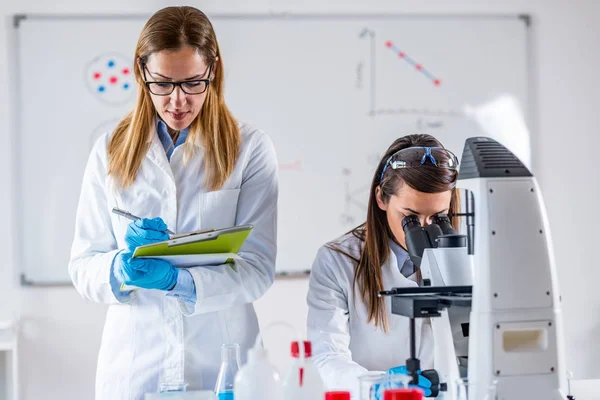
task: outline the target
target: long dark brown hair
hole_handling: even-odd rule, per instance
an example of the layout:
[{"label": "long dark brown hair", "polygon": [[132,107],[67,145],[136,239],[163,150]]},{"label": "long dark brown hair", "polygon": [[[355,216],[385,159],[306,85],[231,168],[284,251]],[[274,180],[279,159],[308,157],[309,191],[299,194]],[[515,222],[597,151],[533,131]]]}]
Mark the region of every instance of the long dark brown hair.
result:
[{"label": "long dark brown hair", "polygon": [[194,144],[199,137],[204,147],[205,167],[207,174],[205,183],[210,190],[218,190],[232,173],[238,156],[241,140],[237,123],[224,102],[224,72],[223,63],[214,29],[208,17],[198,9],[188,6],[174,6],[164,8],[158,11],[147,21],[140,34],[136,47],[134,57],[136,61],[135,76],[139,88],[137,101],[132,112],[125,117],[116,128],[108,146],[109,174],[113,175],[121,188],[125,188],[133,183],[151,143],[151,127],[155,120],[156,114],[149,92],[144,82],[142,68],[152,54],[156,52],[178,50],[186,46],[194,47],[204,59],[207,66],[211,66],[214,74],[208,88],[205,102],[199,114],[191,124],[184,148],[184,161],[189,160],[195,150]]},{"label": "long dark brown hair", "polygon": [[[381,177],[385,164],[389,157],[401,149],[418,146],[429,147],[443,147],[439,141],[430,135],[422,134],[406,135],[398,139],[390,146],[380,161],[374,175],[370,190],[366,222],[353,229],[351,233],[363,242],[359,260],[332,243],[328,247],[349,257],[356,262],[354,273],[353,289],[358,286],[363,301],[368,305],[368,322],[374,322],[375,326],[387,331],[388,326],[384,298],[377,295],[383,289],[382,266],[387,260],[390,254],[389,242],[394,236],[387,222],[386,212],[380,209],[376,200],[376,189],[380,187],[382,202],[387,203],[392,195],[396,194],[402,185],[406,184],[415,190],[426,193],[439,193],[452,190],[449,214],[457,214],[460,210],[458,191],[455,187],[458,175],[457,171],[438,167],[428,164],[415,168],[387,169],[383,177]],[[458,228],[458,217],[451,217],[453,227]]]}]

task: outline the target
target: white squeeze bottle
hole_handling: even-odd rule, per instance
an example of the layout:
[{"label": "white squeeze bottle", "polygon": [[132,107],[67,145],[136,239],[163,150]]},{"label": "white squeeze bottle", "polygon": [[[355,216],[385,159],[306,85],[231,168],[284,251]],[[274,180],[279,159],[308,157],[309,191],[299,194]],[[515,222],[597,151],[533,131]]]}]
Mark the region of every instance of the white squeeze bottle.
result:
[{"label": "white squeeze bottle", "polygon": [[284,400],[302,400],[323,399],[325,392],[324,384],[318,371],[312,360],[312,347],[310,341],[304,341],[304,361],[301,356],[299,342],[297,341],[291,343],[291,355],[295,360],[287,374],[283,382]]},{"label": "white squeeze bottle", "polygon": [[234,396],[235,400],[284,400],[283,389],[279,374],[274,366],[269,362],[267,350],[260,345],[256,345],[248,351],[248,362],[237,372],[234,383]]}]

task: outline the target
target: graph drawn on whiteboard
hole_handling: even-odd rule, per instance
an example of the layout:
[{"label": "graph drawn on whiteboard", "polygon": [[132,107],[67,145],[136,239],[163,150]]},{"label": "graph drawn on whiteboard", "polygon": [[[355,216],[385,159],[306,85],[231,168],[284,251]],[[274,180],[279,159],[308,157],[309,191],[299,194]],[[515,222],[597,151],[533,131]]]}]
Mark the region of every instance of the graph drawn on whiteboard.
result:
[{"label": "graph drawn on whiteboard", "polygon": [[[393,57],[402,63],[411,68],[417,73],[421,74],[422,79],[426,80],[435,87],[442,87],[442,79],[434,74],[431,70],[427,68],[404,51],[392,40],[378,40],[375,31],[367,27],[360,31],[359,36],[359,40],[368,40],[368,52],[366,66],[364,61],[359,62],[356,71],[357,76],[356,87],[360,89],[367,87],[369,99],[369,106],[368,115],[373,117],[381,115],[400,114],[415,116],[435,118],[452,117],[463,117],[462,111],[447,109],[423,107],[399,107],[392,105],[386,105],[382,106],[378,103],[377,90],[378,81],[376,72],[377,56],[378,49],[387,49],[386,56]],[[369,72],[369,76],[365,77],[365,67]],[[399,68],[404,66],[399,65]]]},{"label": "graph drawn on whiteboard", "polygon": [[434,86],[441,86],[441,80],[435,76],[426,68],[420,63],[415,60],[403,51],[396,46],[391,40],[385,41],[385,46],[389,49],[401,59],[405,61],[411,66],[415,68],[415,70],[420,72],[431,81]]},{"label": "graph drawn on whiteboard", "polygon": [[[346,227],[354,227],[364,222],[366,218],[371,185],[368,180],[363,184],[356,184],[357,177],[351,168],[345,167],[341,169],[344,182],[344,209],[340,217],[340,223]],[[366,160],[371,172],[375,170],[380,160],[380,154],[370,154]]]},{"label": "graph drawn on whiteboard", "polygon": [[118,53],[111,52],[102,54],[89,61],[85,66],[84,75],[86,86],[93,97],[104,104],[117,106],[127,103],[135,93],[135,80],[131,64],[128,57]]}]

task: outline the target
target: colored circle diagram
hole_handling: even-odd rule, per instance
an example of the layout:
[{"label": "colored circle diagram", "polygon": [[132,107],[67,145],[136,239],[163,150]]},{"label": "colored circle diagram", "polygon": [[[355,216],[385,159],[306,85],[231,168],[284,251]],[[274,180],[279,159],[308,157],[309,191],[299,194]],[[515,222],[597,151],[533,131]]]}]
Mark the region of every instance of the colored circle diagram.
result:
[{"label": "colored circle diagram", "polygon": [[95,98],[104,103],[111,105],[120,105],[128,102],[135,92],[135,80],[131,64],[128,57],[115,53],[106,53],[96,57],[88,63],[85,69],[85,78],[88,89]]}]

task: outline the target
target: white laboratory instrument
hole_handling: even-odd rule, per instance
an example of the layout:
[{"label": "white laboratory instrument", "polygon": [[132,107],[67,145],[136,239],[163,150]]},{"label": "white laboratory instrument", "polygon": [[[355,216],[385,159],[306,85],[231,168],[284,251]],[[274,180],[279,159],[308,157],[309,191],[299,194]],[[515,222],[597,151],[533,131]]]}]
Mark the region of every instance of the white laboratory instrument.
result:
[{"label": "white laboratory instrument", "polygon": [[[566,377],[560,298],[548,222],[539,187],[535,178],[517,157],[499,143],[485,136],[467,139],[461,160],[458,187],[469,191],[465,199],[466,211],[460,215],[466,221],[467,235],[459,235],[452,231],[448,218],[441,217],[426,227],[421,227],[417,219],[408,217],[403,221],[409,253],[421,272],[423,285],[418,288],[398,288],[380,294],[392,296],[392,313],[414,318],[431,318],[435,345],[434,354],[435,369],[423,372],[434,383],[433,396],[457,398],[450,384],[460,377],[468,377],[469,382],[477,382],[476,388],[468,393],[468,400],[484,398],[477,392],[496,382],[499,400],[563,400],[572,398],[565,393]],[[409,371],[418,371],[419,363],[413,353],[407,364]]]}]

